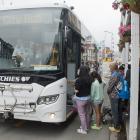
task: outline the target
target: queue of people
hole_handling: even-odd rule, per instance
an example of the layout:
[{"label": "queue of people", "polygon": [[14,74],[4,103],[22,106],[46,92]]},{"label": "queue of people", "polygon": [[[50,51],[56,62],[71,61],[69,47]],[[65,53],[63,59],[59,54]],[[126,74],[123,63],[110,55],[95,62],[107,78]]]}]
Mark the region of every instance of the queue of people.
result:
[{"label": "queue of people", "polygon": [[[98,130],[102,128],[101,124],[102,120],[102,107],[104,99],[104,84],[100,75],[97,71],[89,72],[89,67],[82,65],[79,70],[79,74],[77,79],[75,81],[75,94],[76,106],[77,108],[80,121],[80,126],[78,130],[77,128],[77,133],[86,134],[87,134],[89,129]],[[111,131],[120,132],[122,123],[122,115],[124,107],[124,102],[128,101],[129,99],[129,89],[127,81],[125,80],[124,73],[124,66],[120,66],[120,67],[115,63],[114,63],[110,65],[111,76],[109,80],[107,91],[110,100],[111,108],[113,118],[113,126],[109,127],[110,132]],[[91,118],[94,111],[95,113],[96,119],[94,123],[91,123]]]}]

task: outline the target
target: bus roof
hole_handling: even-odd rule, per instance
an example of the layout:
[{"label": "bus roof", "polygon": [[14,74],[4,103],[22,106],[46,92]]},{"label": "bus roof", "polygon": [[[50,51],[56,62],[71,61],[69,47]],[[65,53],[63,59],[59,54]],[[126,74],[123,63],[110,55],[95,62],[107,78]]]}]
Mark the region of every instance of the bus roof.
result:
[{"label": "bus roof", "polygon": [[19,1],[21,2],[17,2],[20,0],[16,1],[17,0],[13,1],[8,1],[10,0],[6,1],[2,0],[0,2],[0,10],[12,10],[16,9],[15,10],[17,9],[36,8],[55,7],[65,8],[69,10],[71,10],[70,7],[68,7],[65,3],[53,2],[48,2],[38,1],[34,1],[26,2],[22,0]]}]

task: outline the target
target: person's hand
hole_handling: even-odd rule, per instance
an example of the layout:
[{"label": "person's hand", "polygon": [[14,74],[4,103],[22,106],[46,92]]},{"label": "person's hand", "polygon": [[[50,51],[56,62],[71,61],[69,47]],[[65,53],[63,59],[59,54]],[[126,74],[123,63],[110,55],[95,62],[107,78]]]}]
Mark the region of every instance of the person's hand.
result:
[{"label": "person's hand", "polygon": [[75,93],[78,93],[79,91],[75,89]]}]

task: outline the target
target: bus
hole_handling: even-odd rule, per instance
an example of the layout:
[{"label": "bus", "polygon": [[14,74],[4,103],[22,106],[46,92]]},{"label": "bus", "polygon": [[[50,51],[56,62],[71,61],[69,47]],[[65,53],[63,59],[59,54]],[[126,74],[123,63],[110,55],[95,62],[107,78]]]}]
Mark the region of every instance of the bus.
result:
[{"label": "bus", "polygon": [[113,52],[109,47],[105,47],[102,52],[103,60],[105,62],[112,62],[113,60]]},{"label": "bus", "polygon": [[77,17],[69,7],[64,4],[55,3],[47,4],[41,4],[25,6],[21,5],[17,6],[11,4],[0,8],[0,117],[6,119],[10,117],[14,119],[26,120],[43,122],[50,123],[56,123],[65,122],[69,116],[73,113],[73,105],[72,98],[74,94],[74,90],[73,85],[70,81],[75,79],[77,75],[77,69],[79,68],[81,59],[81,44],[85,39],[86,35],[90,35],[90,32],[84,32],[83,25]]}]

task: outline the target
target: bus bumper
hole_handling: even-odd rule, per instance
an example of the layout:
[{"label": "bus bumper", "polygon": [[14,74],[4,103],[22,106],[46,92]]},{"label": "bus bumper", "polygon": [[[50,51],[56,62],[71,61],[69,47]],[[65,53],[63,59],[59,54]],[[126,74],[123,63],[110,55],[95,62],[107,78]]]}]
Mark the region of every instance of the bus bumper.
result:
[{"label": "bus bumper", "polygon": [[52,123],[57,123],[66,121],[66,109],[63,110],[59,109],[57,111],[56,106],[56,104],[53,108],[53,105],[41,105],[37,107],[36,110],[25,110],[29,112],[20,113],[22,112],[19,112],[18,114],[19,109],[17,112],[15,109],[15,113],[12,115],[14,115],[14,119],[28,120],[35,121],[43,122]]}]

